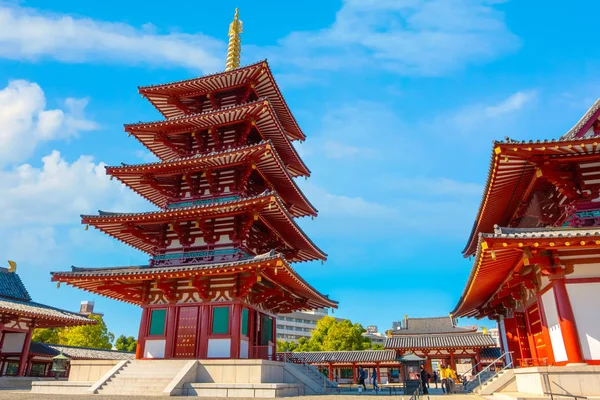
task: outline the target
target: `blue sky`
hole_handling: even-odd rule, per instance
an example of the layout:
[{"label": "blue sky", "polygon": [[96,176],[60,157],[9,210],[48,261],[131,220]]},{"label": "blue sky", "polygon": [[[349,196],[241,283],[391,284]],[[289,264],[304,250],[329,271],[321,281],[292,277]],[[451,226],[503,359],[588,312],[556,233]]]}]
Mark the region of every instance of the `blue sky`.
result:
[{"label": "blue sky", "polygon": [[93,230],[84,231],[78,215],[100,209],[118,211],[149,210],[153,207],[104,175],[104,165],[144,162],[152,158],[141,145],[123,132],[123,123],[160,119],[157,111],[137,94],[136,86],[168,82],[223,70],[228,27],[237,6],[244,24],[242,64],[268,59],[288,103],[308,138],[298,148],[312,172],[312,178],[298,182],[321,213],[317,220],[301,219],[302,227],[329,256],[328,262],[296,265],[297,270],[318,289],[341,302],[336,315],[385,329],[402,316],[446,316],[459,299],[472,264],[461,256],[485,185],[492,140],[555,138],[566,132],[598,97],[600,84],[595,72],[600,68],[595,31],[600,2],[585,1],[553,7],[546,2],[486,0],[371,0],[276,2],[225,1],[168,6],[164,2],[120,1],[86,2],[40,1],[0,2],[0,258],[17,260],[19,272],[36,301],[75,310],[81,300],[94,300],[114,334],[137,335],[140,309],[52,283],[48,272],[76,266],[114,266],[146,263],[148,257]]}]

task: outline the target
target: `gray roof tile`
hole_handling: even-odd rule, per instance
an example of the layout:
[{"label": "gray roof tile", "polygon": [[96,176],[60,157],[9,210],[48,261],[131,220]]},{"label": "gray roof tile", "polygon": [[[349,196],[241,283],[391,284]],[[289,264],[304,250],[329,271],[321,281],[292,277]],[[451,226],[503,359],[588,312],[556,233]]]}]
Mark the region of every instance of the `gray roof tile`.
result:
[{"label": "gray roof tile", "polygon": [[121,351],[101,349],[97,349],[63,345],[49,344],[38,342],[32,342],[30,348],[30,353],[35,355],[51,357],[57,356],[61,353],[72,359],[83,360],[131,360],[135,358],[135,353]]},{"label": "gray roof tile", "polygon": [[387,349],[436,349],[453,348],[476,347],[492,347],[497,344],[489,334],[475,333],[462,333],[460,334],[421,335],[409,336],[395,336],[387,338],[384,347]]},{"label": "gray roof tile", "polygon": [[332,351],[310,352],[302,352],[278,353],[310,363],[332,363],[375,362],[396,361],[396,352],[393,350],[358,350],[356,351]]},{"label": "gray roof tile", "polygon": [[403,321],[404,323],[402,328],[392,332],[393,336],[400,335],[430,334],[449,333],[457,333],[474,332],[478,329],[475,327],[462,327],[456,326],[450,316],[445,317],[423,318],[408,318]]}]

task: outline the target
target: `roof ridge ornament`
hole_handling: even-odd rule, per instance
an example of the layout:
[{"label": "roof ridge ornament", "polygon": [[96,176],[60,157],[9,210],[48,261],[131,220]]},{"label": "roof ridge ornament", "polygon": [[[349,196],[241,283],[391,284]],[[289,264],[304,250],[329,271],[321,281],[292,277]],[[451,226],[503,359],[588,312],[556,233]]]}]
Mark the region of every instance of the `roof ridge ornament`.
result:
[{"label": "roof ridge ornament", "polygon": [[243,33],[243,25],[241,20],[239,20],[238,9],[236,7],[235,12],[234,19],[230,25],[228,33],[229,39],[226,62],[226,67],[225,71],[230,71],[234,69],[239,68],[240,64],[241,44],[241,33]]}]

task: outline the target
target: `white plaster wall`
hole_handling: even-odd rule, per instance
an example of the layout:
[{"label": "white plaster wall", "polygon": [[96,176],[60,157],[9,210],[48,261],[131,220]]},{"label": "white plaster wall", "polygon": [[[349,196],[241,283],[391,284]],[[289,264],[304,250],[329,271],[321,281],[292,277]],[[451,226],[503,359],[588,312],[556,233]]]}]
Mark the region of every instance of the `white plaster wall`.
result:
[{"label": "white plaster wall", "polygon": [[145,351],[144,358],[164,358],[165,350],[166,340],[147,340],[145,343]]},{"label": "white plaster wall", "polygon": [[209,339],[208,344],[208,351],[207,358],[230,358],[231,339],[228,338],[224,339]]},{"label": "white plaster wall", "polygon": [[249,344],[248,340],[241,339],[240,342],[240,358],[244,358],[245,359],[249,357]]},{"label": "white plaster wall", "polygon": [[20,353],[22,350],[24,344],[26,333],[7,332],[5,333],[3,345],[1,351],[3,353]]},{"label": "white plaster wall", "polygon": [[581,283],[577,284],[566,284],[567,290],[573,311],[583,353],[584,359],[589,360],[600,360],[600,319],[592,316],[599,315],[598,306],[600,303],[600,283]]},{"label": "white plaster wall", "polygon": [[558,362],[567,361],[566,351],[560,328],[555,300],[553,290],[552,288],[542,295],[542,301],[548,326],[555,361]]},{"label": "white plaster wall", "polygon": [[596,277],[600,276],[600,264],[575,264],[573,273],[568,275],[568,279],[575,278],[583,278]]}]

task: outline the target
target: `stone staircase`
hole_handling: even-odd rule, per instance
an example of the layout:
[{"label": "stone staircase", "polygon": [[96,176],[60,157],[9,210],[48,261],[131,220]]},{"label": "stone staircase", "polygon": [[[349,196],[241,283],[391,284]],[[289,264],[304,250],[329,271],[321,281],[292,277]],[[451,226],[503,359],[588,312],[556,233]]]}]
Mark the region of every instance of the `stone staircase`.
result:
[{"label": "stone staircase", "polygon": [[152,396],[161,396],[163,391],[168,385],[190,360],[133,360],[115,373],[98,388],[97,393],[101,395],[129,395]]},{"label": "stone staircase", "polygon": [[307,395],[314,394],[316,395],[325,394],[330,391],[337,390],[337,383],[331,381],[325,376],[315,367],[308,364],[301,364],[286,362],[284,367],[286,372],[293,376],[297,382],[304,384],[305,388],[305,392]]},{"label": "stone staircase", "polygon": [[488,380],[479,387],[477,388],[475,392],[480,395],[491,395],[497,392],[509,391],[516,390],[516,380],[513,369],[506,369],[501,371],[496,375]]}]

